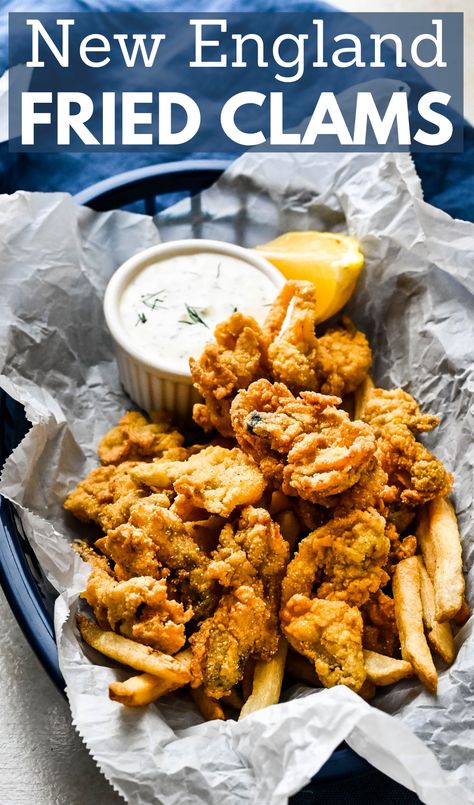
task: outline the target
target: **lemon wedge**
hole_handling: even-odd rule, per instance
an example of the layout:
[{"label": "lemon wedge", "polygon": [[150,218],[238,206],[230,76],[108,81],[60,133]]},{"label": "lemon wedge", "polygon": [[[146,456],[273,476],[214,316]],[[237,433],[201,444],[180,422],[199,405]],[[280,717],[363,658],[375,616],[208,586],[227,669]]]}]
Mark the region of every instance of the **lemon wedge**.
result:
[{"label": "lemon wedge", "polygon": [[283,234],[272,241],[256,248],[264,257],[283,273],[286,278],[313,281],[317,290],[316,321],[321,322],[338,312],[347,302],[352,294],[359,274],[364,262],[364,258],[355,239],[338,233],[311,231],[297,231]]}]

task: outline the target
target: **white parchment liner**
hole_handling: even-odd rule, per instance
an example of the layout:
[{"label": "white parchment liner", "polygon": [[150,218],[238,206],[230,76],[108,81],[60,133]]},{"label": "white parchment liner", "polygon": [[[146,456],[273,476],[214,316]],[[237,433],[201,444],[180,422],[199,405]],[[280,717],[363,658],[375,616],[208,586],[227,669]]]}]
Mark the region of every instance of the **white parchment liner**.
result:
[{"label": "white parchment liner", "polygon": [[96,464],[95,448],[100,437],[131,404],[121,391],[102,314],[102,297],[108,278],[124,259],[164,238],[199,236],[225,239],[251,246],[286,230],[311,228],[346,231],[360,239],[367,264],[348,312],[367,333],[375,351],[374,376],[381,385],[402,385],[422,401],[425,410],[442,415],[442,425],[425,439],[456,475],[454,498],[460,517],[470,599],[473,573],[472,486],[474,416],[470,395],[473,387],[472,350],[474,342],[474,225],[453,219],[423,202],[418,180],[408,155],[252,154],[241,157],[214,187],[202,194],[199,221],[190,225],[184,201],[156,220],[126,212],[96,213],[79,207],[65,194],[17,193],[0,199],[0,385],[24,404],[33,427],[5,464],[0,491],[15,502],[44,571],[59,593],[55,616],[60,661],[75,724],[96,761],[113,786],[133,805],[201,803],[235,805],[246,802],[279,805],[308,781],[343,739],[380,770],[414,790],[425,803],[474,803],[474,643],[471,621],[458,634],[459,655],[452,669],[440,669],[438,696],[427,695],[416,680],[408,680],[379,695],[374,708],[345,688],[310,693],[299,687],[293,699],[238,722],[205,722],[179,694],[140,711],[126,709],[106,698],[108,682],[128,676],[124,669],[107,667],[105,659],[79,642],[74,616],[87,571],[67,543],[85,531],[61,510],[66,492]]}]

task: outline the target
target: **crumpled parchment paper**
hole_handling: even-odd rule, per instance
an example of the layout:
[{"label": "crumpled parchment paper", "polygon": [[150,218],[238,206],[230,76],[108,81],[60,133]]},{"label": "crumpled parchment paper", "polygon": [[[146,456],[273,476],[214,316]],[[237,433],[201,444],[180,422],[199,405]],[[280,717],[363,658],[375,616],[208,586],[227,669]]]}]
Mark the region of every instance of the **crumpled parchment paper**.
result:
[{"label": "crumpled parchment paper", "polygon": [[165,238],[199,236],[226,239],[253,247],[286,230],[311,228],[347,231],[360,240],[367,262],[348,312],[367,333],[375,352],[374,376],[380,385],[402,385],[420,399],[425,410],[442,415],[442,425],[425,440],[456,474],[454,498],[459,513],[471,605],[474,537],[472,529],[473,469],[472,346],[474,342],[474,225],[455,220],[425,203],[409,155],[248,154],[238,159],[215,186],[202,194],[200,212],[192,224],[184,201],[156,220],[124,212],[98,213],[78,207],[68,195],[19,193],[0,197],[0,385],[25,405],[32,428],[5,464],[0,491],[15,503],[45,573],[59,592],[55,616],[59,655],[75,725],[108,781],[133,805],[201,803],[268,803],[280,805],[311,778],[343,739],[373,765],[411,789],[426,803],[474,803],[474,640],[471,620],[457,635],[459,653],[453,668],[441,670],[437,698],[424,692],[417,680],[406,680],[378,696],[373,707],[345,688],[312,692],[300,687],[290,692],[291,699],[238,722],[205,722],[179,693],[143,710],[129,710],[107,699],[107,684],[129,674],[81,644],[75,624],[78,597],[88,571],[68,545],[85,530],[62,511],[65,494],[96,464],[95,448],[100,437],[131,404],[121,390],[101,307],[106,281],[125,258]]}]

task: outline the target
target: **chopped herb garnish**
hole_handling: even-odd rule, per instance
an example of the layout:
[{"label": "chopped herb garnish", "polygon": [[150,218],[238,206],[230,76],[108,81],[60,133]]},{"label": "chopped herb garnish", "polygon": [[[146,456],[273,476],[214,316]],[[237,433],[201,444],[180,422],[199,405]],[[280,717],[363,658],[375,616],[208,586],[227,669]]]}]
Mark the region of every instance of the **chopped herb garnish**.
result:
[{"label": "chopped herb garnish", "polygon": [[199,323],[203,325],[209,329],[208,325],[202,318],[198,312],[196,308],[192,307],[186,303],[185,304],[186,311],[189,318],[189,320],[181,319],[179,323],[191,324],[195,324]]},{"label": "chopped herb garnish", "polygon": [[235,305],[233,308],[233,313],[238,312],[238,309]]},{"label": "chopped herb garnish", "polygon": [[145,323],[147,322],[147,318],[144,313],[139,313],[138,316],[135,326],[136,326],[140,323]]},{"label": "chopped herb garnish", "polygon": [[164,289],[154,293],[141,294],[141,300],[143,304],[153,310],[165,307],[161,304],[164,302],[164,298],[160,297],[165,293]]}]

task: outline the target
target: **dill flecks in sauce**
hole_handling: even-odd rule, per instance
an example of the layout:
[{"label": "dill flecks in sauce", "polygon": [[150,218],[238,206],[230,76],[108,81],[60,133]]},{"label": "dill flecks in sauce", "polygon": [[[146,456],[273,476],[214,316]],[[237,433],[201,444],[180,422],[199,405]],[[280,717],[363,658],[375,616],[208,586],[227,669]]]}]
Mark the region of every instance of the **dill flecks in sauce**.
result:
[{"label": "dill flecks in sauce", "polygon": [[197,252],[166,258],[147,267],[137,274],[123,292],[120,302],[120,317],[131,344],[143,354],[172,363],[176,371],[187,373],[189,356],[199,357],[206,342],[211,341],[214,327],[238,309],[262,323],[278,290],[269,278],[255,267],[237,258],[213,252]]}]

